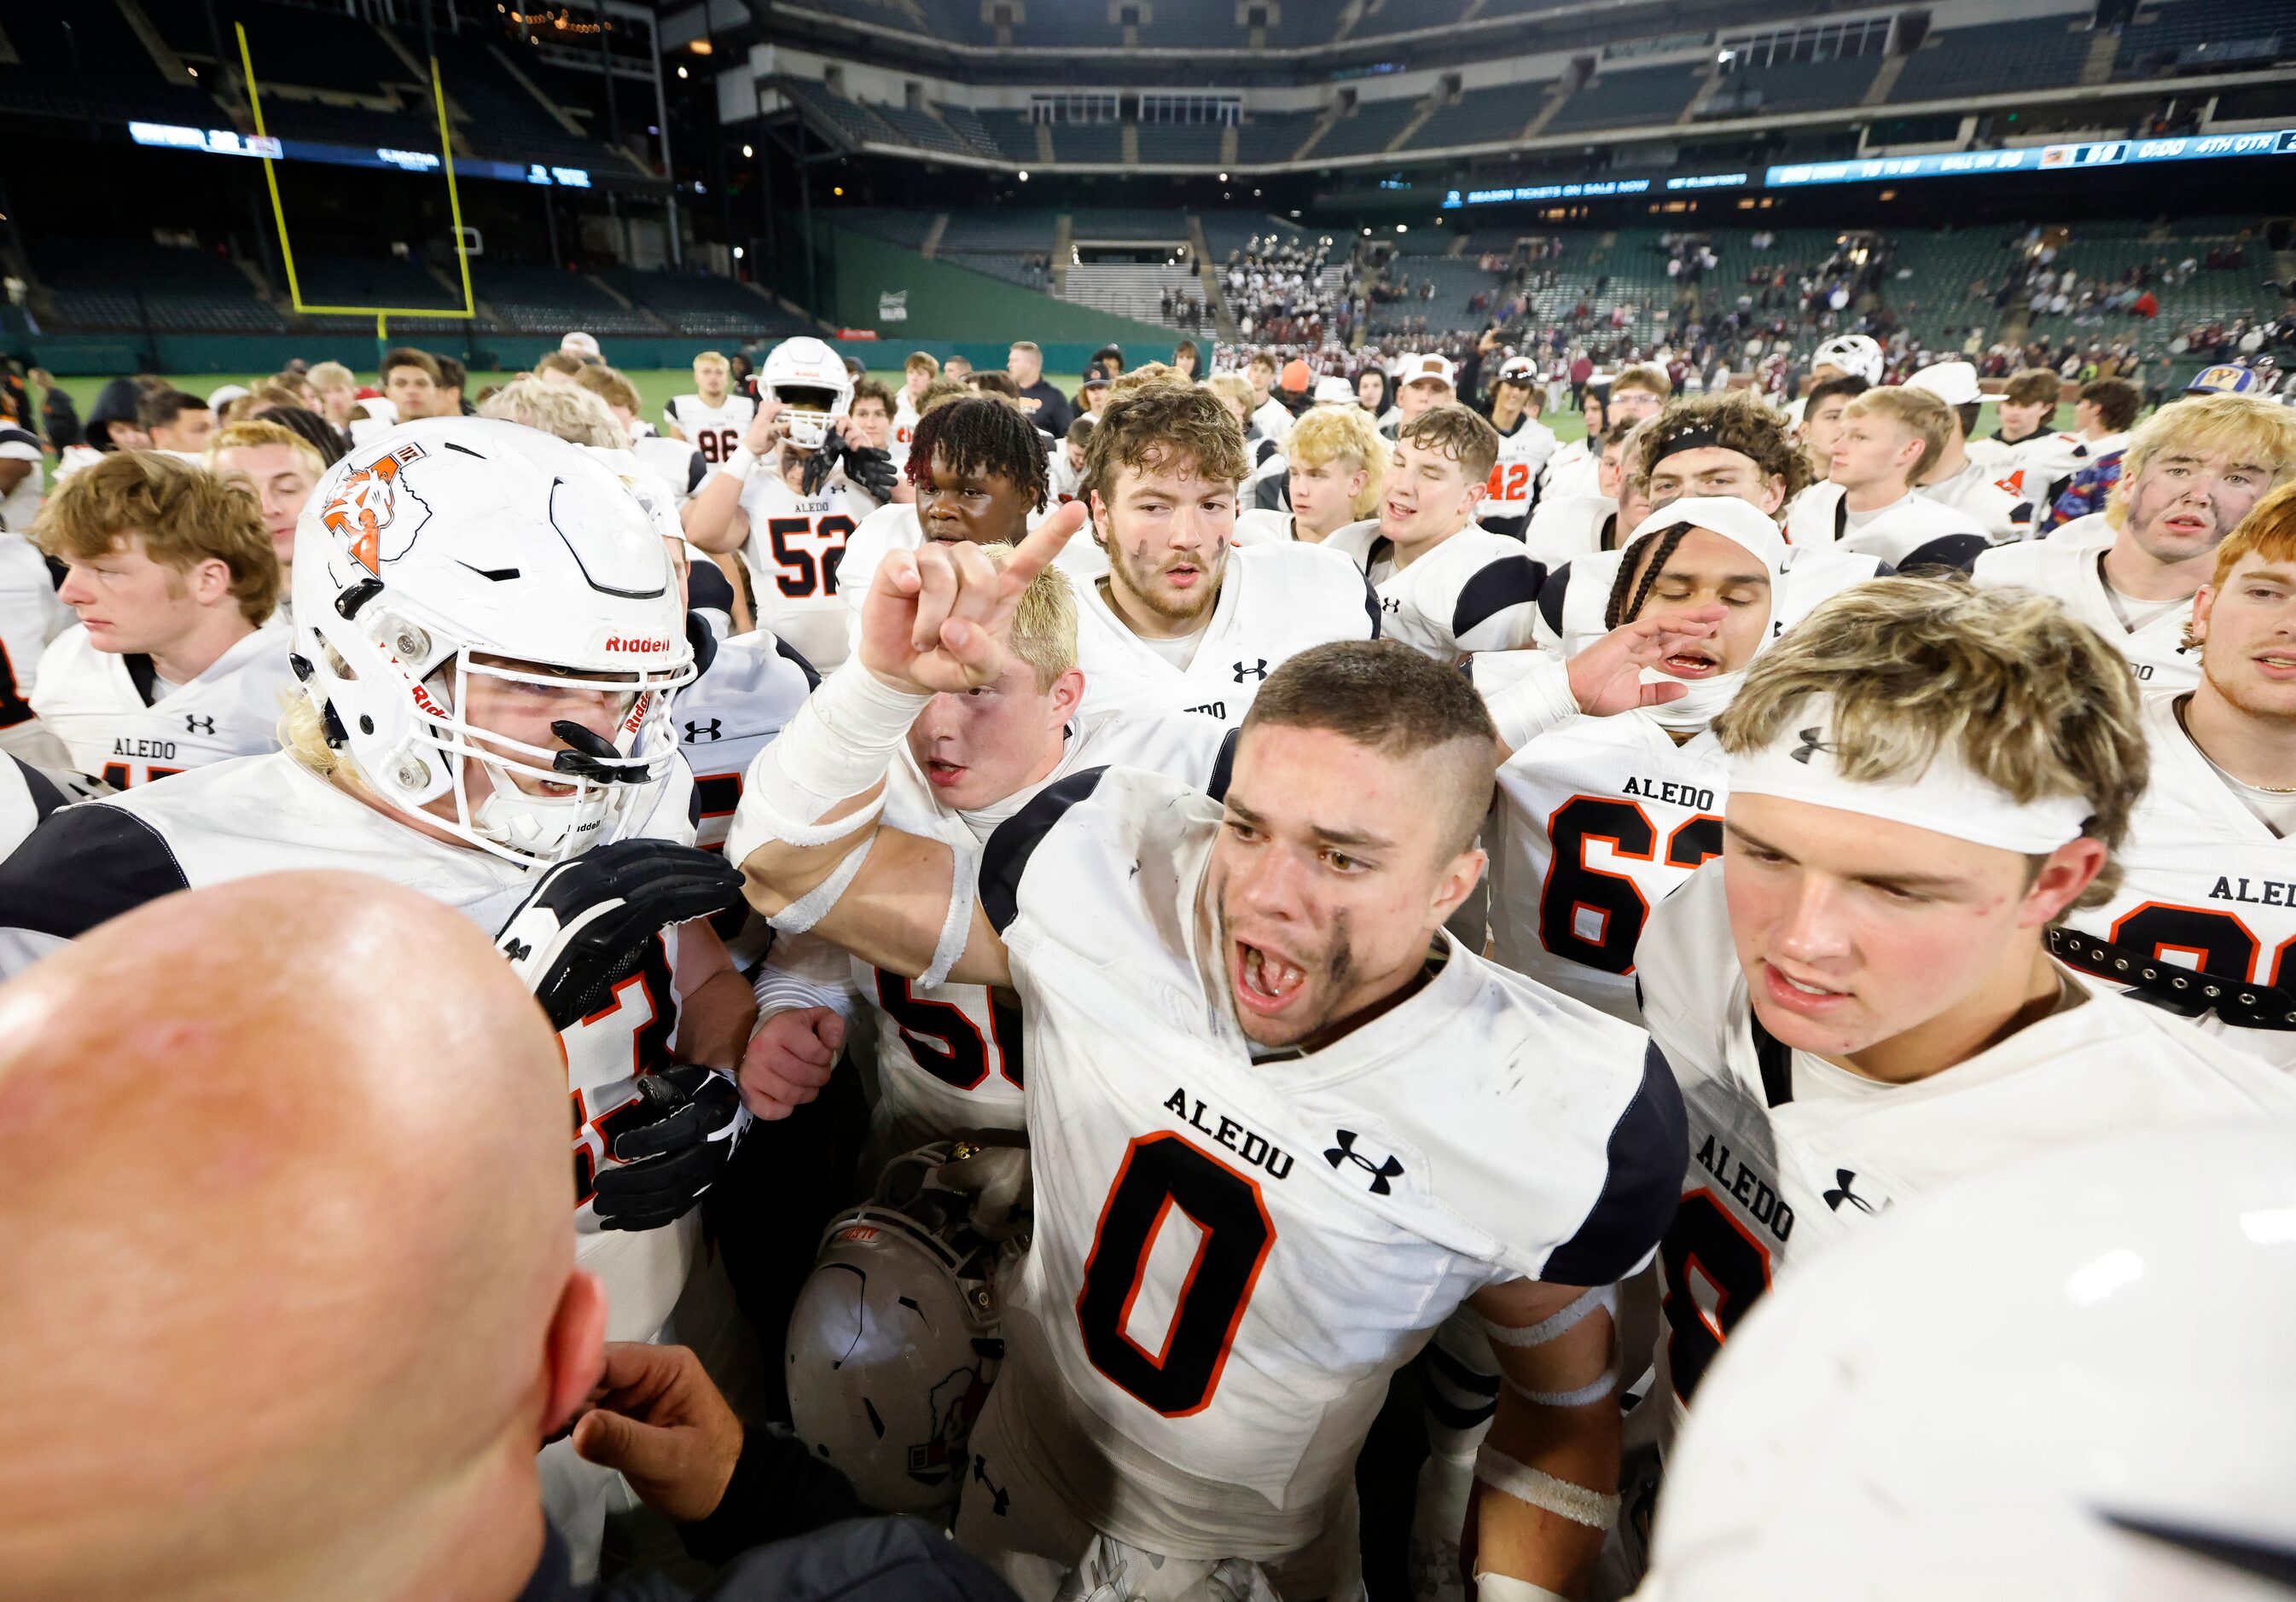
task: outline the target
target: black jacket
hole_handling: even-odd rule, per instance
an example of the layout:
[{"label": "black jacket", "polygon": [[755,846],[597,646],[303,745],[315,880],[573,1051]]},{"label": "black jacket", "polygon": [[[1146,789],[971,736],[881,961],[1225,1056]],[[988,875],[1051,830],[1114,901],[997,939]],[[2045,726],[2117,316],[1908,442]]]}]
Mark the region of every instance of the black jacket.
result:
[{"label": "black jacket", "polygon": [[548,1534],[543,1557],[518,1602],[1017,1602],[1011,1590],[979,1560],[957,1549],[947,1535],[919,1521],[904,1517],[854,1520],[742,1552],[701,1592],[657,1574],[629,1575],[596,1586],[578,1586],[569,1579],[567,1553],[554,1531]]},{"label": "black jacket", "polygon": [[1040,379],[1037,382],[1019,390],[1022,398],[1037,400],[1040,408],[1031,416],[1037,426],[1057,439],[1063,438],[1075,414],[1070,401],[1060,389]]}]

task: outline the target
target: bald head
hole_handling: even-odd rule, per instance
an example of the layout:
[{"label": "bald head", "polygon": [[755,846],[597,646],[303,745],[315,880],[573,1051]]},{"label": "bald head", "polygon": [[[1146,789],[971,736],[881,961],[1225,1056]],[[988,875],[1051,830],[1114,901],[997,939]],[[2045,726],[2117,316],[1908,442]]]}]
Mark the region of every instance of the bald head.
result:
[{"label": "bald head", "polygon": [[[556,1401],[545,1356],[573,1275],[564,1067],[542,1015],[480,931],[440,904],[380,880],[346,873],[291,873],[167,897],[101,928],[0,990],[0,1567],[10,1597],[482,1595],[502,1566],[514,1595],[540,1544],[530,1459]],[[490,1560],[456,1524],[522,1500],[531,1517]],[[433,1544],[459,1545],[456,1582],[432,1585]]]}]

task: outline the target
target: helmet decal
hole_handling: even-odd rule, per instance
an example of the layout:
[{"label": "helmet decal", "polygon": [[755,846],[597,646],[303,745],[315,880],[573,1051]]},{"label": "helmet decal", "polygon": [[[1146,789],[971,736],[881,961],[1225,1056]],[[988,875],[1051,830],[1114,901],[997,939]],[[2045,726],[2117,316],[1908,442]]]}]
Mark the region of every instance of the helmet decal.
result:
[{"label": "helmet decal", "polygon": [[[428,503],[406,486],[402,468],[427,454],[420,441],[407,441],[372,462],[353,469],[318,512],[324,525],[350,541],[352,552],[371,574],[379,575],[381,561],[397,560],[428,520],[432,511]],[[390,531],[391,549],[382,550],[381,542],[386,531]]]}]

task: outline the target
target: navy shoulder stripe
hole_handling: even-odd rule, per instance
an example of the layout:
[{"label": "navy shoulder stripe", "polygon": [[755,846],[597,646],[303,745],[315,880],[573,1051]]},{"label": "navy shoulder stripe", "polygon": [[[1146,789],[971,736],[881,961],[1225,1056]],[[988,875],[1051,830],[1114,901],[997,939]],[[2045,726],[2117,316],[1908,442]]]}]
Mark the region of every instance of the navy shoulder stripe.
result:
[{"label": "navy shoulder stripe", "polygon": [[713,562],[698,559],[691,564],[688,576],[688,603],[691,608],[711,609],[731,614],[735,606],[735,593],[730,580]]},{"label": "navy shoulder stripe", "polygon": [[776,634],[775,638],[776,653],[785,660],[792,664],[801,672],[808,686],[808,692],[818,688],[822,677],[808,658]]},{"label": "navy shoulder stripe", "polygon": [[1538,603],[1540,614],[1554,634],[1560,637],[1563,633],[1563,608],[1572,565],[1565,563],[1546,576],[1538,592]]},{"label": "navy shoulder stripe", "polygon": [[1367,567],[1363,575],[1365,601],[1370,623],[1369,640],[1377,641],[1382,637],[1381,601],[1376,590],[1370,579]]},{"label": "navy shoulder stripe", "polygon": [[979,899],[995,930],[1003,934],[1017,915],[1017,896],[1021,877],[1036,847],[1072,806],[1090,797],[1108,769],[1096,766],[1072,773],[1048,786],[992,833],[983,851],[979,880]]},{"label": "navy shoulder stripe", "polygon": [[1526,555],[1511,555],[1488,564],[1472,576],[1460,591],[1451,624],[1453,639],[1464,639],[1472,630],[1508,609],[1537,601],[1546,576],[1543,565]]},{"label": "navy shoulder stripe", "polygon": [[0,925],[70,939],[114,917],[188,886],[188,879],[165,839],[144,820],[119,806],[94,803],[62,807],[45,819],[0,866]]},{"label": "navy shoulder stripe", "polygon": [[13,763],[34,805],[37,818],[44,821],[50,813],[67,805],[67,798],[53,780],[42,771],[12,756],[8,759]]},{"label": "navy shoulder stripe", "polygon": [[1969,573],[1978,557],[1990,548],[1990,541],[1974,533],[1945,535],[1928,542],[1906,554],[1896,566],[1898,573],[1915,573],[1940,569]]},{"label": "navy shoulder stripe", "polygon": [[1679,1200],[1688,1154],[1686,1119],[1680,1091],[1670,1067],[1654,1042],[1646,1047],[1642,1083],[1614,1124],[1606,1147],[1607,1173],[1601,1194],[1574,1236],[1550,1254],[1539,1277],[1546,1282],[1592,1287],[1613,1283],[1639,1270],[1670,1222]]},{"label": "navy shoulder stripe", "polygon": [[1205,789],[1212,799],[1224,802],[1226,792],[1232,780],[1234,759],[1241,732],[1240,727],[1228,730],[1221,742]]},{"label": "navy shoulder stripe", "polygon": [[710,471],[709,466],[698,449],[690,454],[686,487],[685,492],[689,496],[699,493]]}]

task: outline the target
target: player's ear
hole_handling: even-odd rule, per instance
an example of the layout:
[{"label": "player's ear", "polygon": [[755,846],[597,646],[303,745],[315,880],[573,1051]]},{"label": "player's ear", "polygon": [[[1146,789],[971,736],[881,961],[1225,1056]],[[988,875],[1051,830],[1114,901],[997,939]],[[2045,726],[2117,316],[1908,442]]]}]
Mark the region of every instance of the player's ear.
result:
[{"label": "player's ear", "polygon": [[1109,511],[1098,491],[1095,489],[1088,493],[1093,533],[1095,542],[1105,547],[1107,544],[1109,525]]},{"label": "player's ear", "polygon": [[1074,715],[1084,695],[1085,677],[1080,668],[1072,666],[1062,672],[1053,686],[1050,698],[1057,720],[1064,724]]},{"label": "player's ear", "polygon": [[2109,851],[2103,842],[2084,835],[2047,854],[2034,871],[2017,921],[2021,928],[2040,927],[2053,921],[2073,903],[2107,863]]},{"label": "player's ear", "polygon": [[545,1334],[543,1352],[544,1412],[539,1423],[540,1440],[546,1441],[565,1426],[587,1397],[603,1372],[608,1303],[603,1284],[596,1275],[578,1269],[570,1273]]},{"label": "player's ear", "polygon": [[1472,847],[1452,859],[1438,885],[1438,892],[1431,910],[1436,923],[1444,923],[1467,899],[1480,881],[1488,864],[1488,854],[1479,847]]},{"label": "player's ear", "polygon": [[1755,503],[1767,515],[1775,517],[1784,502],[1786,479],[1782,474],[1772,474],[1766,478],[1760,496]]},{"label": "player's ear", "polygon": [[196,601],[202,606],[218,605],[228,597],[231,577],[230,568],[223,560],[211,558],[198,563],[187,575],[187,585]]}]

